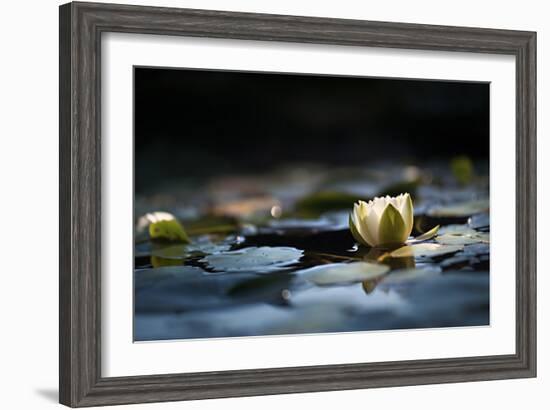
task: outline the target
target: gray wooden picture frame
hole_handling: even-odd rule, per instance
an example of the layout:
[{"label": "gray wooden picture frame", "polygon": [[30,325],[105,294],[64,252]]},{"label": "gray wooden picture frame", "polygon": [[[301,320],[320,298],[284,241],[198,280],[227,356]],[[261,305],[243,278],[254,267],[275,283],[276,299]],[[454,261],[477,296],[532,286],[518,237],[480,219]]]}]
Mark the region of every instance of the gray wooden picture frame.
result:
[{"label": "gray wooden picture frame", "polygon": [[[532,32],[273,15],[88,3],[70,3],[60,6],[60,359],[60,403],[74,407],[305,392],[532,377],[536,374],[536,33]],[[101,303],[101,139],[100,94],[101,34],[108,32],[138,33],[357,46],[504,54],[516,57],[516,224],[516,354],[475,357],[227,371],[105,378],[101,376]]]}]

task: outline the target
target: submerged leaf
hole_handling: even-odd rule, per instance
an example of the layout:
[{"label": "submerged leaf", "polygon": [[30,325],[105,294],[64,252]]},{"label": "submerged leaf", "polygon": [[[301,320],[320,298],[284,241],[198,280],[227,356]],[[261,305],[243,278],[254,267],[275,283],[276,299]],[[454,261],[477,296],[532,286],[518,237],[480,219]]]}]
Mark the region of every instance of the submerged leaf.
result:
[{"label": "submerged leaf", "polygon": [[351,263],[339,263],[322,265],[307,269],[298,272],[299,275],[312,282],[318,285],[328,285],[341,283],[358,282],[362,282],[374,279],[383,275],[388,272],[390,268],[385,265],[366,262],[355,262]]}]

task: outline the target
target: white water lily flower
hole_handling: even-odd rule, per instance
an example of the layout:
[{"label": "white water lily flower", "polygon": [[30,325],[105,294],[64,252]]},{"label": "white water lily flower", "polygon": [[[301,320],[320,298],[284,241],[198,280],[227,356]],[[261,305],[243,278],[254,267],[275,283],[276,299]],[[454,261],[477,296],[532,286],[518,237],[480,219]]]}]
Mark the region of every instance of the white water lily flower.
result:
[{"label": "white water lily flower", "polygon": [[349,223],[351,232],[356,241],[363,245],[373,247],[395,245],[405,243],[411,234],[413,226],[413,205],[409,193],[401,194],[396,197],[377,197],[368,202],[360,201],[354,205],[354,209],[349,218]]}]

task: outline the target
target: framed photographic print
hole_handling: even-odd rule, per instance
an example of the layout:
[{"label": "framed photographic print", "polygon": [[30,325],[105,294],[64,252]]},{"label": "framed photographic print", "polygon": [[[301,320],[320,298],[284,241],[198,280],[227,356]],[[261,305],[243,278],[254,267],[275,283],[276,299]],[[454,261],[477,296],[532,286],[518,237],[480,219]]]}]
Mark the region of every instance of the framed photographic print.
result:
[{"label": "framed photographic print", "polygon": [[70,3],[60,7],[60,402],[72,407],[531,377],[536,376],[536,106],[536,35],[532,32],[88,3]]}]

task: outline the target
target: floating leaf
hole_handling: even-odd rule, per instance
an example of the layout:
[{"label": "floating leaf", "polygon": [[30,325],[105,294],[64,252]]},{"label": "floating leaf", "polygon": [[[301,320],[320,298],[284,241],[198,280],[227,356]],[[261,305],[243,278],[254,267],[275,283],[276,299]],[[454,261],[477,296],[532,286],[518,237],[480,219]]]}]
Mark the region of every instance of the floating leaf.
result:
[{"label": "floating leaf", "polygon": [[199,261],[206,263],[212,270],[220,272],[253,272],[262,273],[280,270],[298,262],[303,255],[303,251],[295,248],[287,247],[272,247],[265,246],[261,247],[252,247],[244,248],[239,250],[222,252],[217,254],[209,255]]},{"label": "floating leaf", "polygon": [[366,262],[354,262],[352,263],[341,263],[322,265],[307,269],[298,272],[299,275],[312,282],[318,285],[328,285],[341,283],[360,282],[371,280],[376,278],[388,272],[390,268],[385,265]]},{"label": "floating leaf", "polygon": [[484,212],[486,213],[482,213],[471,216],[468,220],[468,225],[472,228],[476,229],[485,228],[489,227],[490,223],[490,217],[488,212]]},{"label": "floating leaf", "polygon": [[477,233],[478,232],[474,229],[473,229],[467,225],[463,224],[451,224],[453,225],[448,225],[443,227],[439,230],[439,234],[442,235],[448,234],[451,235],[472,235]]},{"label": "floating leaf", "polygon": [[400,248],[389,253],[389,256],[394,258],[409,257],[435,257],[443,255],[457,252],[463,249],[463,245],[445,245],[433,243],[421,243],[417,244],[407,245]]},{"label": "floating leaf", "polygon": [[478,213],[485,212],[489,210],[489,199],[484,199],[482,200],[478,200],[452,205],[442,205],[431,208],[428,212],[428,215],[434,217],[467,217]]},{"label": "floating leaf", "polygon": [[446,234],[438,236],[435,240],[440,244],[449,245],[467,245],[477,243],[489,243],[489,234],[485,233],[476,233],[468,235],[462,235]]},{"label": "floating leaf", "polygon": [[[229,306],[238,306],[242,300],[236,297],[229,297],[228,292],[236,286],[255,277],[255,275],[243,273],[236,273],[232,275],[206,275],[202,269],[195,267],[194,266],[170,266],[134,271],[134,284],[135,288],[134,299],[136,312],[160,313],[164,312],[173,313],[193,311],[208,309],[223,309]],[[249,300],[255,299],[259,302],[266,302],[265,295],[250,295]]]},{"label": "floating leaf", "polygon": [[490,250],[490,245],[487,243],[479,243],[471,245],[464,247],[464,253],[472,255],[485,255],[489,254]]},{"label": "floating leaf", "polygon": [[217,253],[227,251],[231,248],[231,244],[223,242],[221,243],[215,243],[207,241],[202,242],[193,242],[187,246],[187,250],[190,254],[197,255],[204,254],[204,255]]}]

